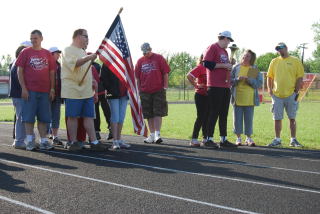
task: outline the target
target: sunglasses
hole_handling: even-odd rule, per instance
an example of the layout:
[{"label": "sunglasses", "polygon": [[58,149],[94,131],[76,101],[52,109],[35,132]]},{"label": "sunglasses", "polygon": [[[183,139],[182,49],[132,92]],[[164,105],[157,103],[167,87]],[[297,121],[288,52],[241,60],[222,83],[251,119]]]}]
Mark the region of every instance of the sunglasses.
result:
[{"label": "sunglasses", "polygon": [[285,48],[287,46],[282,45],[281,46],[277,46],[276,49],[278,51]]}]

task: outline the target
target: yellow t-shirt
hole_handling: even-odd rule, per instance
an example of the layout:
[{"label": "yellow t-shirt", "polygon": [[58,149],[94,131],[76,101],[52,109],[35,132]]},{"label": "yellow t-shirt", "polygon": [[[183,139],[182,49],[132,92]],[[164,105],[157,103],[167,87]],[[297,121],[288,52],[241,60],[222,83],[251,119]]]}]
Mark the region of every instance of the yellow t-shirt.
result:
[{"label": "yellow t-shirt", "polygon": [[297,79],[304,76],[304,70],[303,66],[301,62],[298,58],[290,56],[286,58],[283,58],[280,56],[271,61],[268,71],[267,76],[268,77],[273,79],[273,91],[274,95],[281,98],[285,98],[293,94],[295,87],[295,86]]},{"label": "yellow t-shirt", "polygon": [[61,73],[61,98],[80,99],[91,98],[94,94],[92,87],[92,73],[91,68],[88,72],[81,86],[79,86],[79,83],[83,77],[87,69],[90,64],[90,61],[78,67],[75,67],[76,61],[84,56],[86,56],[86,52],[84,50],[71,45],[64,50],[62,54]]},{"label": "yellow t-shirt", "polygon": [[[235,102],[237,106],[254,106],[254,90],[245,80],[241,80],[238,83],[237,87],[236,85],[236,93]],[[243,66],[241,65],[240,67],[239,76],[247,76],[250,66]]]}]

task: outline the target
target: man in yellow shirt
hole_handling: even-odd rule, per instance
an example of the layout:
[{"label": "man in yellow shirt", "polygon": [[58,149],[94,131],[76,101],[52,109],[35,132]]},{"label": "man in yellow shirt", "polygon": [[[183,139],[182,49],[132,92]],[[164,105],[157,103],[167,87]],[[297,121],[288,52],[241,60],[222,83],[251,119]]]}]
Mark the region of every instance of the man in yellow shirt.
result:
[{"label": "man in yellow shirt", "polygon": [[[64,146],[69,150],[80,149],[80,146],[76,139],[77,135],[78,120],[79,116],[84,118],[84,126],[89,137],[91,148],[96,148],[101,146],[101,144],[96,138],[93,120],[95,116],[94,103],[94,91],[92,86],[93,82],[91,69],[85,76],[88,66],[91,66],[90,61],[94,60],[97,56],[95,53],[87,55],[86,50],[88,43],[88,32],[84,29],[79,29],[74,31],[72,44],[64,49],[62,56],[61,85],[62,83],[61,97],[65,99],[66,113],[66,117],[68,117],[67,126],[68,131],[70,134],[70,141]],[[80,83],[83,78],[83,81],[80,85]]]},{"label": "man in yellow shirt", "polygon": [[281,146],[281,140],[280,135],[282,127],[282,123],[284,108],[287,114],[290,121],[290,125],[291,137],[290,146],[297,147],[302,147],[302,145],[297,141],[296,136],[296,121],[295,119],[298,106],[297,98],[304,74],[304,69],[302,64],[300,60],[295,57],[289,56],[288,49],[285,43],[279,43],[275,49],[279,52],[280,56],[272,60],[269,66],[267,76],[267,80],[268,92],[272,98],[272,105],[273,118],[275,122],[275,134],[276,136],[272,142],[268,146]]}]

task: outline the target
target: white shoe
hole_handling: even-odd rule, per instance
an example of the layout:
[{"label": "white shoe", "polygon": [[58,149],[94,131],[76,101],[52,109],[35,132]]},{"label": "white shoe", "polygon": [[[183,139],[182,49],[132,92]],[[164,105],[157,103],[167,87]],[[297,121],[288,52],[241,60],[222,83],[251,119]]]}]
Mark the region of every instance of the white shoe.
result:
[{"label": "white shoe", "polygon": [[114,140],[113,143],[112,149],[115,150],[116,150],[121,148],[118,140]]},{"label": "white shoe", "polygon": [[160,134],[159,136],[155,136],[154,141],[156,144],[161,144],[163,141],[161,137],[160,138]]},{"label": "white shoe", "polygon": [[26,150],[28,151],[32,151],[36,150],[36,146],[34,141],[30,141],[25,143],[26,145]]},{"label": "white shoe", "polygon": [[44,141],[46,142],[41,142],[43,143],[40,142],[39,148],[42,150],[50,150],[54,148],[48,141]]},{"label": "white shoe", "polygon": [[154,139],[153,135],[149,135],[149,137],[144,140],[144,144],[145,143],[149,144],[154,143]]},{"label": "white shoe", "polygon": [[199,143],[198,139],[192,139],[190,142],[190,146],[193,147],[200,147],[200,143]]},{"label": "white shoe", "polygon": [[120,140],[119,139],[118,143],[120,147],[120,148],[127,149],[131,147],[131,145],[126,143],[124,142],[126,141]]}]

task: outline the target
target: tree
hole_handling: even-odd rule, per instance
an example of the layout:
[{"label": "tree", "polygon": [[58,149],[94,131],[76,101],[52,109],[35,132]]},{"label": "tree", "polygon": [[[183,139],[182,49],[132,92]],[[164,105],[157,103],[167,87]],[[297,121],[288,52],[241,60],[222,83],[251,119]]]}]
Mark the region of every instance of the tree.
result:
[{"label": "tree", "polygon": [[183,86],[184,89],[188,83],[187,83],[186,79],[186,75],[190,70],[196,66],[196,61],[197,61],[196,57],[191,56],[189,53],[185,52],[179,52],[181,53],[176,53],[167,56],[167,60],[170,67],[171,71],[169,74],[169,85],[170,87],[174,87]]},{"label": "tree", "polygon": [[269,65],[272,59],[277,57],[280,55],[270,52],[265,54],[264,54],[258,57],[256,61],[256,64],[259,70],[262,71],[267,72]]},{"label": "tree", "polygon": [[3,55],[1,56],[0,65],[0,76],[8,76],[9,74],[9,66],[12,61],[12,57],[8,54],[9,55]]}]

